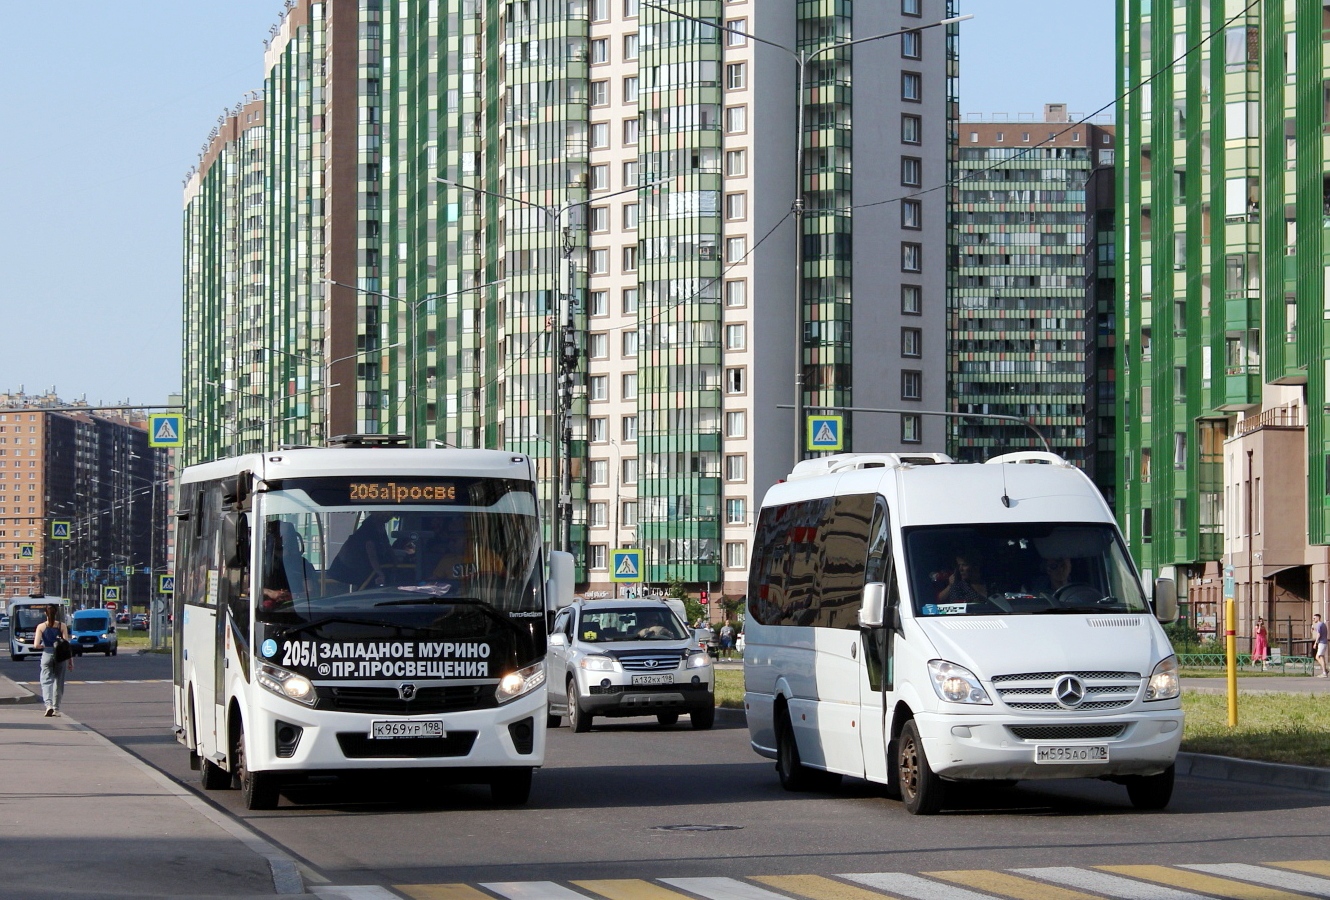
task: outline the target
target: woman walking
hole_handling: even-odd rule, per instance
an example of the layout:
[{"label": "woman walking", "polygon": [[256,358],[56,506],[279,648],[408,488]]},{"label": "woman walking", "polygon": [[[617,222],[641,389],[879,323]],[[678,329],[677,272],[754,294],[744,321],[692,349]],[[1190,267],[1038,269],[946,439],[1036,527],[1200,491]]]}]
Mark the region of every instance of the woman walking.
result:
[{"label": "woman walking", "polygon": [[1263,618],[1258,618],[1253,632],[1252,649],[1252,662],[1264,670],[1269,652],[1268,631],[1264,622]]},{"label": "woman walking", "polygon": [[37,626],[33,640],[33,650],[41,650],[40,680],[42,695],[46,708],[45,717],[59,716],[59,708],[63,692],[66,672],[73,669],[74,665],[72,656],[65,660],[56,661],[56,641],[61,638],[68,642],[69,636],[68,628],[61,619],[61,607],[57,604],[48,604],[46,608],[46,621]]}]

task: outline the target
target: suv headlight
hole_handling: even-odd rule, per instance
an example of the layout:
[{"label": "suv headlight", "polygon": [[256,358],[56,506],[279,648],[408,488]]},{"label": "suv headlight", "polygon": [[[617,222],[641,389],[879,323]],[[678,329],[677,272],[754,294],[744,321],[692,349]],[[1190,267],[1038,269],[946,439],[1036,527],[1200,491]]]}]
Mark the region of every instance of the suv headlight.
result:
[{"label": "suv headlight", "polygon": [[313,686],[308,678],[267,663],[260,663],[257,672],[257,679],[260,685],[276,694],[311,707],[316,703],[317,696]]},{"label": "suv headlight", "polygon": [[546,679],[545,667],[543,661],[504,675],[496,689],[496,697],[499,703],[503,703],[515,699],[532,691],[544,684]]},{"label": "suv headlight", "polygon": [[1173,699],[1180,695],[1180,681],[1176,656],[1170,655],[1155,666],[1146,688],[1145,701],[1153,701]]},{"label": "suv headlight", "polygon": [[991,705],[991,700],[977,677],[966,668],[947,661],[937,659],[929,661],[928,666],[934,690],[941,699],[948,702],[987,705]]},{"label": "suv headlight", "polygon": [[686,668],[697,668],[707,666],[711,664],[711,660],[709,656],[706,652],[692,653],[687,660]]},{"label": "suv headlight", "polygon": [[579,662],[579,667],[585,670],[591,671],[612,672],[620,671],[620,664],[613,658],[608,656],[598,655],[591,655],[582,658]]}]

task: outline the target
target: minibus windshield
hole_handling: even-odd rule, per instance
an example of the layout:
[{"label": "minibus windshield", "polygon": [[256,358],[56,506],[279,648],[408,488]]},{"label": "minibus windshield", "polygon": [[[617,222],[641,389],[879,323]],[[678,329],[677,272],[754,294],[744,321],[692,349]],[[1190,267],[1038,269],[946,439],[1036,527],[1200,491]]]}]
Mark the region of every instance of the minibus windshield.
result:
[{"label": "minibus windshield", "polygon": [[1144,613],[1150,611],[1136,575],[1113,526],[1094,523],[1021,523],[907,528],[904,535],[910,588],[916,616],[993,615],[1036,615],[1090,613]]}]

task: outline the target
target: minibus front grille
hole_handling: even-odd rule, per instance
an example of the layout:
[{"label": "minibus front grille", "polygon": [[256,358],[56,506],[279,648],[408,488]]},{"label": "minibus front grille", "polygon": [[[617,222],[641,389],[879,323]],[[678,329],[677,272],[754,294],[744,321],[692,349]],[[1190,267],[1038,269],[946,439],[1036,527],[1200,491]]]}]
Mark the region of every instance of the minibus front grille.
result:
[{"label": "minibus front grille", "polygon": [[316,689],[318,697],[317,709],[346,712],[397,715],[413,715],[455,712],[496,707],[498,703],[493,684],[438,687],[417,687],[411,700],[403,700],[397,687],[320,686]]},{"label": "minibus front grille", "polygon": [[1007,726],[1010,733],[1018,739],[1039,741],[1062,740],[1101,739],[1120,737],[1126,729],[1126,724],[1085,724],[1083,725],[1017,725]]},{"label": "minibus front grille", "polygon": [[[1139,673],[1106,671],[1078,671],[1076,672],[1050,673],[1046,672],[995,676],[992,681],[999,699],[1011,709],[1025,711],[1060,712],[1100,712],[1119,709],[1129,706],[1135,701],[1141,689],[1142,679]],[[1059,679],[1070,676],[1079,680],[1084,690],[1083,701],[1073,707],[1064,706],[1058,702],[1054,692]]]}]

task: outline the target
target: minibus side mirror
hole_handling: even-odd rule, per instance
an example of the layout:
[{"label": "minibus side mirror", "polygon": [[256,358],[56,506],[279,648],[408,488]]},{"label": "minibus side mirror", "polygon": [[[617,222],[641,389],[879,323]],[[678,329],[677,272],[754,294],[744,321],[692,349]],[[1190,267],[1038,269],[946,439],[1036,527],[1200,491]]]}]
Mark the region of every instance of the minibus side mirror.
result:
[{"label": "minibus side mirror", "polygon": [[225,565],[229,568],[239,568],[247,562],[249,553],[249,532],[247,516],[242,512],[233,511],[225,513],[221,525],[221,544]]},{"label": "minibus side mirror", "polygon": [[1168,624],[1177,620],[1179,613],[1176,584],[1173,578],[1158,578],[1154,586],[1154,610],[1156,618],[1162,623]]},{"label": "minibus side mirror", "polygon": [[556,632],[548,636],[548,642],[549,646],[556,647],[566,647],[568,644],[568,636],[561,632]]},{"label": "minibus side mirror", "polygon": [[878,628],[883,626],[886,591],[885,583],[874,582],[864,585],[862,604],[859,613],[859,624],[861,628]]},{"label": "minibus side mirror", "polygon": [[562,551],[551,551],[549,563],[549,577],[546,584],[546,603],[548,609],[559,610],[571,605],[573,601],[575,571],[573,554]]}]

